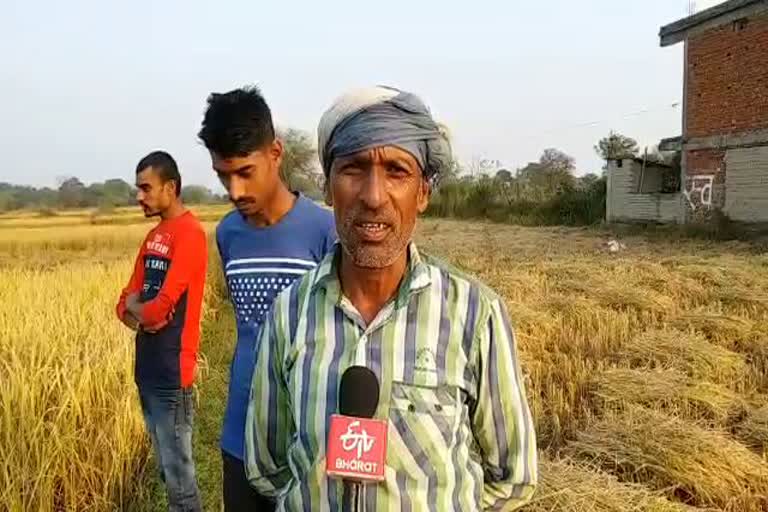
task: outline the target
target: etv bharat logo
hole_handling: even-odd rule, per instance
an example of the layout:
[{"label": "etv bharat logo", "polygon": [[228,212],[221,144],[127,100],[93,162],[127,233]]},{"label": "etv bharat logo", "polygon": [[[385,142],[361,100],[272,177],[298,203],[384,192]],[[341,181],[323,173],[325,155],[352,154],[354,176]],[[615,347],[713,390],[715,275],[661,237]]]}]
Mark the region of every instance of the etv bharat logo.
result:
[{"label": "etv bharat logo", "polygon": [[340,440],[342,441],[342,448],[347,452],[355,450],[357,451],[357,457],[362,458],[364,454],[369,452],[373,447],[375,440],[372,436],[371,437],[364,428],[359,433],[356,429],[360,426],[360,421],[354,421],[349,424],[345,433],[340,436]]},{"label": "etv bharat logo", "polygon": [[326,463],[326,472],[331,476],[356,479],[367,481],[380,481],[384,479],[384,471],[385,467],[388,423],[384,420],[356,418],[342,415],[332,415],[329,430]]}]

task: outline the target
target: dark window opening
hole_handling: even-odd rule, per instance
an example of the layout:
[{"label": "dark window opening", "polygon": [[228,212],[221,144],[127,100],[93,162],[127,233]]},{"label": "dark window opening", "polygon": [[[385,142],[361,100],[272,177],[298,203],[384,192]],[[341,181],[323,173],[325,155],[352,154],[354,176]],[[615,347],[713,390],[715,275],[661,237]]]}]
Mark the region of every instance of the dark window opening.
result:
[{"label": "dark window opening", "polygon": [[742,19],[735,20],[733,23],[733,31],[735,32],[739,32],[743,30],[747,27],[748,23],[748,18],[740,18]]},{"label": "dark window opening", "polygon": [[671,194],[681,192],[681,153],[678,151],[673,153],[667,153],[659,158],[660,155],[654,156],[639,164],[635,172],[636,188],[635,193],[642,194]]},{"label": "dark window opening", "polygon": [[681,187],[680,172],[679,168],[673,168],[662,171],[662,183],[660,189],[660,193],[676,193],[681,191]]}]

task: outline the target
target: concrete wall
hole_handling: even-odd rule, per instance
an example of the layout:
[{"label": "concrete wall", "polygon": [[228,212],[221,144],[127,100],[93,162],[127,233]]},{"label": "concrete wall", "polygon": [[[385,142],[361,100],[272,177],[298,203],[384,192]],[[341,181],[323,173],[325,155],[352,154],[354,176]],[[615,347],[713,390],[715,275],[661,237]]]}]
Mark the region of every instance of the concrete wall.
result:
[{"label": "concrete wall", "polygon": [[768,147],[760,147],[756,148],[735,149],[727,151],[726,155],[725,198],[724,213],[733,220],[747,222],[768,222]]},{"label": "concrete wall", "polygon": [[[608,163],[607,176],[606,221],[611,222],[628,222],[637,221],[660,222],[683,222],[683,202],[681,193],[665,194],[656,192],[650,193],[639,192],[642,164],[632,160],[628,159],[623,161],[621,168],[615,160]],[[661,184],[661,168],[653,166],[647,166],[643,176],[642,190],[658,190]]]},{"label": "concrete wall", "polygon": [[682,184],[683,190],[686,220],[692,222],[707,222],[711,216],[714,210],[723,210],[726,194],[725,182],[726,178],[725,150],[719,149],[688,150],[686,162],[685,176]]}]

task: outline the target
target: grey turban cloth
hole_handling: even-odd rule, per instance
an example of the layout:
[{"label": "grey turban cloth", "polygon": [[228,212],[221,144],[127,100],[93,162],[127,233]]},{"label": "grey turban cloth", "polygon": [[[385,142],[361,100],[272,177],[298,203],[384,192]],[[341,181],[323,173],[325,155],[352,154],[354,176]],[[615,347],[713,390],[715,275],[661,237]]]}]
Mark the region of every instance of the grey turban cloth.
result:
[{"label": "grey turban cloth", "polygon": [[410,153],[418,162],[426,179],[435,186],[440,177],[446,173],[453,161],[450,141],[445,127],[435,122],[428,107],[415,94],[384,86],[376,86],[351,91],[338,98],[322,116],[318,129],[318,152],[325,176],[329,176],[333,159],[382,146],[394,146]]}]

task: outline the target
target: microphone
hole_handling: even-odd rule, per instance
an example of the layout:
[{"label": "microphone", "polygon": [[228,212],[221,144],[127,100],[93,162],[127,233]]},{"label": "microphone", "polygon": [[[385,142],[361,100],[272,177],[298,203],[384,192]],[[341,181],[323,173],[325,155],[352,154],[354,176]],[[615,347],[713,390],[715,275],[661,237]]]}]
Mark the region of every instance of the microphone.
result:
[{"label": "microphone", "polygon": [[339,391],[339,411],[341,415],[358,417],[363,418],[372,418],[378,405],[380,392],[378,380],[376,376],[369,368],[362,366],[351,366],[346,370],[342,376]]},{"label": "microphone", "polygon": [[373,419],[379,400],[379,383],[374,373],[368,368],[361,366],[351,366],[342,375],[339,391],[339,413],[331,416],[327,447],[326,474],[331,477],[344,479],[345,493],[351,496],[354,510],[359,510],[361,499],[361,487],[363,483],[383,481],[384,477],[387,437],[387,421]]}]

